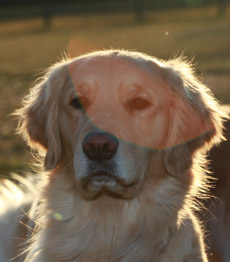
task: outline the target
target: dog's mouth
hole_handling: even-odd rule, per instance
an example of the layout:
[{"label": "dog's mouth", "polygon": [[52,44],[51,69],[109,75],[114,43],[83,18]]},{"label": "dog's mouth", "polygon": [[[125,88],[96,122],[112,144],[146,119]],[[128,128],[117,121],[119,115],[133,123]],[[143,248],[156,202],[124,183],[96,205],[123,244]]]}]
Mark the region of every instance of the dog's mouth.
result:
[{"label": "dog's mouth", "polygon": [[128,182],[124,179],[110,172],[106,171],[102,170],[104,171],[98,171],[94,173],[89,174],[89,175],[81,180],[81,186],[84,192],[84,196],[86,196],[86,193],[88,198],[97,198],[103,195],[108,195],[112,197],[121,198],[128,198],[127,196],[127,192],[134,187],[137,183],[136,181]]}]

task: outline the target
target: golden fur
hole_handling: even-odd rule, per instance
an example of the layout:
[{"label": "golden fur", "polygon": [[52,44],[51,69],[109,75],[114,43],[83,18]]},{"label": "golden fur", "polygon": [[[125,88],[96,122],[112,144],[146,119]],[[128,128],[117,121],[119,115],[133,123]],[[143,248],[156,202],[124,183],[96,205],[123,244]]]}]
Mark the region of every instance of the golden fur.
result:
[{"label": "golden fur", "polygon": [[[20,116],[19,131],[27,140],[32,147],[36,147],[44,156],[44,165],[43,184],[39,186],[39,200],[35,214],[36,225],[27,250],[24,262],[113,262],[208,262],[203,241],[204,232],[194,213],[196,198],[208,189],[207,176],[204,171],[206,151],[213,145],[223,140],[222,131],[222,123],[225,116],[219,109],[219,105],[211,93],[194,75],[192,67],[182,59],[176,59],[165,62],[141,53],[115,50],[93,52],[75,59],[67,59],[50,68],[47,73],[31,91],[30,95],[25,98],[23,108],[16,113]],[[82,150],[82,145],[88,135],[96,132],[112,134],[118,146],[117,151],[113,158],[102,162],[90,160]],[[109,173],[109,178],[104,175],[95,181],[95,174],[105,173]]]}]

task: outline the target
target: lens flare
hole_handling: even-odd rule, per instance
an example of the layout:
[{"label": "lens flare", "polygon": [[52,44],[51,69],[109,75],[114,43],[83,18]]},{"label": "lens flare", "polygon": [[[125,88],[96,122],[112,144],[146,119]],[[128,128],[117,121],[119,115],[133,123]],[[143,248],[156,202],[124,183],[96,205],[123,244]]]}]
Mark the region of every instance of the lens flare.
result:
[{"label": "lens flare", "polygon": [[63,219],[63,215],[62,214],[58,212],[54,212],[53,214],[53,218],[58,221],[62,221]]}]

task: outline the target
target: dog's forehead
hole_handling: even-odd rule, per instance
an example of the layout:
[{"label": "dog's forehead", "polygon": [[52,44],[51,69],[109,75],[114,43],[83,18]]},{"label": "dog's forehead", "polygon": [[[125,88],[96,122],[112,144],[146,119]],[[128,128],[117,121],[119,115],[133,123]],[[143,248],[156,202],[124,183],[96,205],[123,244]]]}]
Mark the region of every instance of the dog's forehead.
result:
[{"label": "dog's forehead", "polygon": [[135,82],[136,79],[141,81],[146,80],[153,81],[162,81],[160,74],[155,70],[151,70],[148,66],[147,62],[143,61],[139,61],[138,59],[130,57],[123,57],[111,56],[92,56],[74,59],[68,66],[68,69],[72,80],[73,80],[74,85],[86,80],[89,81],[121,81],[131,81]]}]

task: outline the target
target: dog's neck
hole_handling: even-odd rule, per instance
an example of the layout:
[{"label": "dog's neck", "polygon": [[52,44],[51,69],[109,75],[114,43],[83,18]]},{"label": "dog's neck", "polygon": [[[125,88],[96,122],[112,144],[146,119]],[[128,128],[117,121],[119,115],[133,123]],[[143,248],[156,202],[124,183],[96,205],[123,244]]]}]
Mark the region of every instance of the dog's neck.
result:
[{"label": "dog's neck", "polygon": [[[164,214],[158,212],[158,204],[153,202],[148,196],[136,198],[128,201],[114,198],[108,196],[104,196],[92,201],[84,200],[78,192],[73,188],[71,179],[68,180],[64,174],[53,174],[52,181],[47,183],[44,197],[45,201],[41,206],[45,205],[45,209],[50,211],[38,221],[41,227],[39,234],[41,238],[46,238],[47,247],[41,247],[41,254],[43,261],[46,262],[46,257],[53,258],[53,261],[94,261],[101,262],[116,261],[120,261],[122,257],[129,258],[127,261],[143,261],[143,257],[152,255],[147,253],[153,250],[156,245],[159,252],[164,249],[168,242],[170,233],[176,225],[177,214]],[[136,251],[136,257],[132,257],[135,249],[141,250],[141,255]],[[143,247],[139,247],[140,243],[142,243]],[[176,221],[174,226],[172,221]],[[55,250],[55,253],[50,252]]]}]

